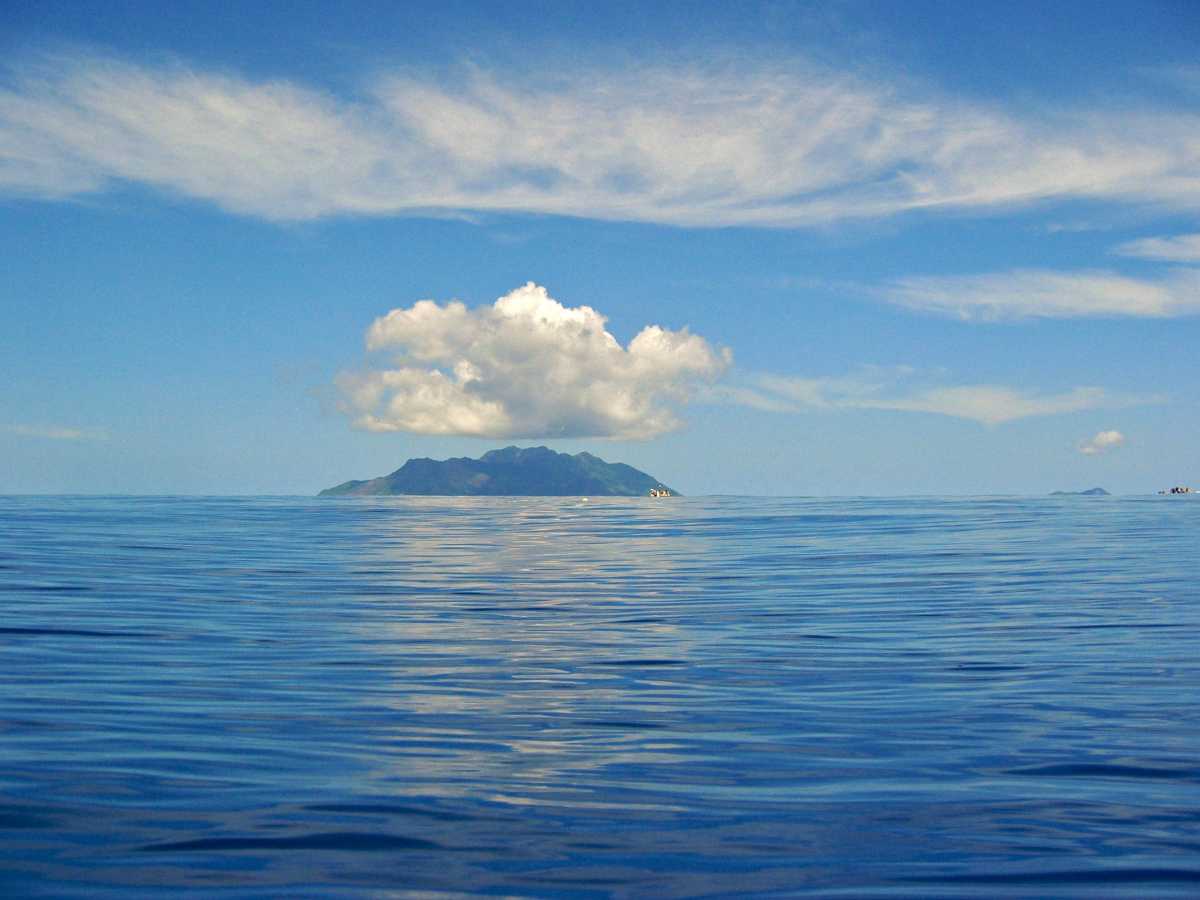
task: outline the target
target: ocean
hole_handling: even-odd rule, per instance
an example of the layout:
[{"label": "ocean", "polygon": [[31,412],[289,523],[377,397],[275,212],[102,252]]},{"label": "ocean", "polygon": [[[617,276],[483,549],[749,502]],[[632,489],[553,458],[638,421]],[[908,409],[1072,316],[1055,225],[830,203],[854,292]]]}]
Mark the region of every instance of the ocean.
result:
[{"label": "ocean", "polygon": [[457,897],[1196,897],[1200,892],[1200,496],[1008,498],[238,498],[0,497],[0,895],[7,897]]}]

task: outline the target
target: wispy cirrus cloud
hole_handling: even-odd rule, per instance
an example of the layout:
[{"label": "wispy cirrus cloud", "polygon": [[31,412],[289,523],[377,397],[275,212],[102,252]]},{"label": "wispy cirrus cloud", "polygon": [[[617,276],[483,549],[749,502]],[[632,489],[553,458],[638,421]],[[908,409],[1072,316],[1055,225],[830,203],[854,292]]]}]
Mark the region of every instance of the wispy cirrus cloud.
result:
[{"label": "wispy cirrus cloud", "polygon": [[980,384],[969,385],[915,384],[921,374],[909,367],[865,367],[856,372],[842,376],[806,378],[756,375],[737,385],[716,387],[711,393],[712,398],[774,412],[790,412],[874,409],[936,414],[978,422],[987,425],[996,425],[1031,417],[1162,402],[1163,397],[1114,393],[1099,387],[1079,387],[1059,393],[1033,392],[1000,385]]},{"label": "wispy cirrus cloud", "polygon": [[1135,240],[1120,245],[1113,251],[1119,255],[1155,261],[1186,263],[1200,263],[1200,233],[1161,237],[1154,237]]},{"label": "wispy cirrus cloud", "polygon": [[8,424],[0,426],[0,430],[22,437],[68,441],[101,440],[107,440],[108,434],[103,429],[67,427],[55,425],[35,424]]},{"label": "wispy cirrus cloud", "polygon": [[132,181],[215,204],[230,211],[275,220],[300,220],[340,214],[385,215],[462,211],[519,211],[686,225],[802,226],[923,209],[986,210],[1049,199],[1079,197],[1200,209],[1200,115],[1175,108],[1080,110],[1049,116],[1020,115],[894,79],[865,77],[799,64],[602,68],[566,73],[467,68],[454,80],[393,76],[373,79],[355,96],[341,96],[292,80],[259,81],[182,66],[146,66],[109,58],[76,55],[18,64],[0,88],[0,193],[62,199]]},{"label": "wispy cirrus cloud", "polygon": [[426,299],[378,318],[367,331],[367,349],[391,354],[389,363],[359,372],[343,372],[337,379],[343,406],[356,427],[371,431],[490,437],[550,438],[591,437],[646,439],[677,429],[683,424],[679,411],[701,386],[716,380],[732,362],[730,351],[713,349],[701,336],[650,324],[623,347],[606,329],[606,318],[590,306],[565,307],[542,287],[530,282],[498,299],[493,305],[471,309],[457,301],[443,305]]},{"label": "wispy cirrus cloud", "polygon": [[1019,270],[995,273],[947,276],[920,276],[897,279],[874,292],[887,302],[914,310],[976,321],[1003,321],[1035,318],[1130,317],[1164,318],[1200,313],[1200,270],[1179,268],[1157,278],[1136,278],[1105,270],[1074,272],[1046,270]]}]

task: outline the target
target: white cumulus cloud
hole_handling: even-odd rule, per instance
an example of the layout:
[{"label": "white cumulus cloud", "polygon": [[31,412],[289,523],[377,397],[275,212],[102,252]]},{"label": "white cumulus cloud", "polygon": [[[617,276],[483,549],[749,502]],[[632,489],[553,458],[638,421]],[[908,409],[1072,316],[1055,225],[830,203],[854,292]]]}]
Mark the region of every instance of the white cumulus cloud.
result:
[{"label": "white cumulus cloud", "polygon": [[12,60],[0,87],[0,193],[55,199],[129,182],[140,183],[270,220],[300,220],[340,214],[410,214],[434,211],[520,211],[684,225],[801,226],[920,210],[1000,209],[1049,199],[1084,198],[1200,210],[1200,115],[1161,100],[1130,108],[1066,109],[1049,116],[1009,111],[881,73],[875,77],[795,62],[786,64],[592,67],[566,74],[534,59],[519,71],[471,67],[452,78],[383,76],[367,81],[354,95],[336,94],[293,80],[255,80],[183,66],[152,66],[79,54]]},{"label": "white cumulus cloud", "polygon": [[1200,263],[1200,234],[1186,234],[1174,236],[1146,238],[1132,241],[1119,245],[1114,251],[1120,255],[1157,261],[1188,263]]},{"label": "white cumulus cloud", "polygon": [[758,375],[739,385],[715,387],[710,393],[712,398],[774,412],[797,412],[821,410],[868,409],[931,413],[996,425],[1029,417],[1059,414],[1099,408],[1112,408],[1163,401],[1161,397],[1116,394],[1098,387],[1079,387],[1059,393],[1034,392],[998,385],[944,385],[912,384],[911,379],[920,373],[909,367],[863,367],[860,371],[846,375],[809,378]]},{"label": "white cumulus cloud", "polygon": [[1079,451],[1085,455],[1097,455],[1122,445],[1125,441],[1125,437],[1120,431],[1114,430],[1099,431],[1098,433],[1079,445]]},{"label": "white cumulus cloud", "polygon": [[969,320],[996,321],[1036,318],[1109,317],[1172,317],[1200,313],[1200,270],[1180,268],[1154,279],[1134,278],[1107,271],[1066,272],[1049,270],[1026,270],[955,276],[917,276],[896,280],[877,292],[884,300],[906,308]]},{"label": "white cumulus cloud", "polygon": [[624,348],[606,328],[606,317],[588,306],[565,307],[532,281],[497,300],[492,306],[472,309],[457,301],[441,304],[425,299],[377,318],[366,333],[367,349],[391,353],[391,366],[359,372],[344,372],[337,379],[344,405],[357,427],[373,431],[406,431],[427,434],[525,438],[590,437],[645,439],[677,429],[683,424],[678,411],[700,387],[717,379],[732,362],[728,349],[716,350],[699,335],[647,325]]}]

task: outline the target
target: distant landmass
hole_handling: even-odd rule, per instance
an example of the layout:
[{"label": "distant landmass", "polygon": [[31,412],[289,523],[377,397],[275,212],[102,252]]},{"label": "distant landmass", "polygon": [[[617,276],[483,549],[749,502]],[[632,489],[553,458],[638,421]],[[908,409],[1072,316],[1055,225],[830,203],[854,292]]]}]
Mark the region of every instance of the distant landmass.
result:
[{"label": "distant landmass", "polygon": [[440,461],[427,458],[411,459],[391,474],[368,480],[349,481],[322,491],[318,496],[437,495],[448,496],[638,496],[666,487],[652,476],[623,463],[609,463],[587,452],[570,455],[553,451],[546,447],[521,448],[510,446],[487,452],[479,460],[463,457]]},{"label": "distant landmass", "polygon": [[1100,487],[1095,487],[1087,490],[1074,492],[1068,491],[1056,491],[1052,492],[1051,496],[1110,496],[1109,492]]}]

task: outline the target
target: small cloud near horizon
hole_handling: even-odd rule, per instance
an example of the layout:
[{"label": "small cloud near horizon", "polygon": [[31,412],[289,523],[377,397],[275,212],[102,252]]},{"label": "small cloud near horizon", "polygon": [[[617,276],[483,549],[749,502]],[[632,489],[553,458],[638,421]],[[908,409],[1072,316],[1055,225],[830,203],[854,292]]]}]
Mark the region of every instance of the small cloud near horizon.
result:
[{"label": "small cloud near horizon", "polygon": [[1099,432],[1079,445],[1079,453],[1086,455],[1099,455],[1122,445],[1125,441],[1125,436],[1118,430],[1107,430]]},{"label": "small cloud near horizon", "polygon": [[72,441],[87,440],[105,440],[109,437],[103,430],[47,425],[11,424],[2,426],[3,431],[20,436],[43,439]]}]

